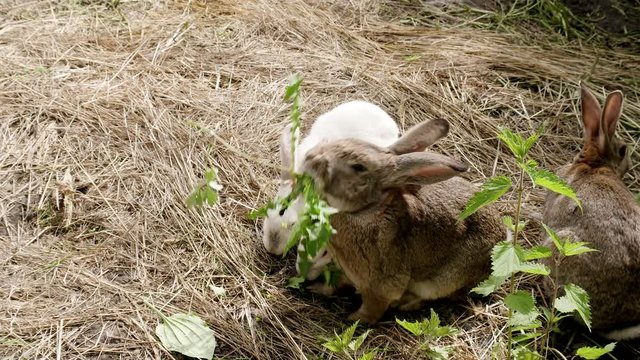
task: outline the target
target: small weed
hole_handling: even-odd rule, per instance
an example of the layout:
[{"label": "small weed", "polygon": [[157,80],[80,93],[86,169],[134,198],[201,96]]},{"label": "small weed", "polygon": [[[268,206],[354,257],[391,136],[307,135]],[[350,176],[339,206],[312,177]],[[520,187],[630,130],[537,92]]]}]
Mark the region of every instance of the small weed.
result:
[{"label": "small weed", "polygon": [[438,316],[433,309],[430,309],[431,314],[429,319],[423,319],[422,321],[410,322],[396,319],[396,322],[403,328],[421,339],[421,343],[420,347],[428,358],[434,360],[444,360],[448,359],[452,348],[439,346],[434,345],[434,342],[443,337],[455,334],[457,330],[449,326],[441,326],[439,317]]},{"label": "small weed", "polygon": [[356,322],[340,334],[334,333],[334,337],[325,339],[325,341],[322,345],[333,353],[345,355],[348,359],[355,360],[372,360],[374,357],[378,349],[373,349],[366,352],[359,350],[369,334],[371,330],[367,330],[358,337],[354,338],[354,334],[358,324],[357,320]]}]

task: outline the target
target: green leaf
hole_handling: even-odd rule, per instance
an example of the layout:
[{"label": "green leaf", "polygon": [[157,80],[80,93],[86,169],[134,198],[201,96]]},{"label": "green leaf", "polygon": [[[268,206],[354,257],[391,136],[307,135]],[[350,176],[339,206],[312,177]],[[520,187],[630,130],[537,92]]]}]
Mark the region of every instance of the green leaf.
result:
[{"label": "green leaf", "polygon": [[533,181],[535,185],[541,186],[547,189],[559,194],[567,197],[573,200],[582,212],[582,205],[575,192],[567,183],[551,171],[544,169],[537,169],[533,174]]},{"label": "green leaf", "polygon": [[508,325],[513,326],[512,331],[520,331],[524,329],[528,330],[537,328],[541,326],[541,322],[537,319],[540,314],[537,309],[534,309],[528,313],[514,312],[511,317],[508,321]]},{"label": "green leaf", "polygon": [[525,347],[519,347],[513,351],[513,358],[517,360],[535,360],[542,359],[542,356],[536,352],[529,349]]},{"label": "green leaf", "polygon": [[543,275],[546,276],[550,274],[550,270],[546,265],[539,263],[529,262],[525,262],[519,267],[519,271],[531,274]]},{"label": "green leaf", "polygon": [[465,209],[459,216],[459,221],[464,220],[483,207],[488,205],[494,202],[502,196],[507,191],[508,191],[512,184],[510,179],[505,176],[498,176],[487,180],[481,187],[480,191],[476,192],[468,201]]},{"label": "green leaf", "polygon": [[589,252],[599,251],[598,250],[585,246],[589,243],[585,242],[570,242],[568,238],[564,245],[565,251],[565,256],[573,256]]},{"label": "green leaf", "polygon": [[354,323],[349,327],[345,330],[343,332],[340,336],[341,339],[343,344],[347,345],[351,342],[359,321],[357,321]]},{"label": "green leaf", "polygon": [[545,126],[544,125],[539,127],[537,131],[526,139],[523,143],[523,150],[526,156],[535,143],[536,143],[540,136],[544,131]]},{"label": "green leaf", "polygon": [[510,129],[506,128],[500,128],[498,135],[499,139],[503,141],[509,148],[514,155],[518,160],[522,161],[526,153],[524,146],[524,140],[518,133],[513,133]]},{"label": "green leaf", "polygon": [[[515,225],[513,222],[513,218],[510,216],[505,216],[501,219],[503,220],[503,224],[506,226],[513,232],[516,230]],[[526,225],[528,221],[520,221],[518,225],[518,231],[522,231]]]},{"label": "green leaf", "polygon": [[582,358],[589,360],[597,359],[606,354],[614,350],[616,343],[614,342],[602,347],[582,347],[577,350],[576,355]]},{"label": "green leaf", "polygon": [[429,346],[429,347],[425,349],[426,356],[431,360],[445,360],[449,359],[449,354],[450,350],[448,347],[434,346]]},{"label": "green leaf", "polygon": [[376,350],[372,350],[362,355],[358,360],[373,360],[376,354]]},{"label": "green leaf", "polygon": [[551,257],[552,256],[552,252],[549,248],[545,246],[540,245],[527,249],[525,249],[523,254],[524,254],[523,260],[526,261],[539,259]]},{"label": "green leaf", "polygon": [[296,276],[288,279],[286,287],[289,288],[299,289],[301,284],[305,281],[305,278],[301,276]]},{"label": "green leaf", "polygon": [[497,277],[507,277],[519,270],[522,263],[522,259],[524,256],[523,251],[519,245],[514,245],[513,243],[505,241],[497,244],[493,247],[492,254],[492,274]]},{"label": "green leaf", "polygon": [[203,358],[212,360],[216,346],[216,342],[213,331],[207,327],[204,321],[197,316],[180,313],[167,317],[163,317],[164,322],[156,327],[156,334],[165,348],[169,351],[175,351],[187,356],[195,358]]},{"label": "green leaf", "polygon": [[357,351],[367,337],[371,330],[367,330],[354,340],[351,341],[348,346],[353,352]]},{"label": "green leaf", "polygon": [[534,310],[535,310],[535,303],[533,298],[530,293],[523,291],[516,291],[507,295],[504,300],[505,303],[511,310],[526,314]]},{"label": "green leaf", "polygon": [[587,242],[571,242],[570,238],[561,239],[554,230],[549,227],[545,224],[542,224],[545,230],[548,235],[552,240],[555,246],[558,250],[563,256],[573,256],[581,254],[588,252],[599,251],[595,249],[589,248]]},{"label": "green leaf", "polygon": [[591,323],[591,312],[589,302],[589,297],[586,291],[580,287],[574,284],[566,284],[564,287],[565,295],[556,299],[554,305],[557,310],[564,313],[570,313],[576,310],[590,331]]},{"label": "green leaf", "polygon": [[409,322],[404,320],[400,320],[396,318],[396,323],[400,325],[401,327],[410,332],[414,335],[416,336],[420,336],[424,334],[423,328],[419,322]]},{"label": "green leaf", "polygon": [[286,88],[285,93],[284,100],[287,101],[293,98],[298,93],[300,86],[302,82],[302,78],[299,74],[295,74],[291,77],[290,82],[290,83]]},{"label": "green leaf", "polygon": [[499,277],[494,275],[490,275],[487,279],[483,281],[470,291],[484,296],[488,296],[495,291],[500,288],[507,278],[506,276],[501,276]]}]

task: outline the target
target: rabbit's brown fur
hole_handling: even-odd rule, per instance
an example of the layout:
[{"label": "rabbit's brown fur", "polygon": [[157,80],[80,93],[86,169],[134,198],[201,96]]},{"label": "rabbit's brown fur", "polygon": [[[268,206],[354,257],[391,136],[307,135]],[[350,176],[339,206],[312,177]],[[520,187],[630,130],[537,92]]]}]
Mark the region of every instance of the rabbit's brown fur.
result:
[{"label": "rabbit's brown fur", "polygon": [[349,317],[353,320],[358,319],[371,324],[377,322],[390,305],[403,309],[415,309],[425,300],[447,297],[459,290],[473,286],[490,273],[490,253],[493,245],[503,239],[504,233],[497,211],[491,207],[484,208],[464,221],[457,222],[457,218],[476,188],[467,181],[455,176],[466,170],[467,166],[445,156],[422,151],[448,132],[448,124],[443,119],[419,124],[387,149],[353,139],[342,140],[318,146],[307,154],[304,170],[313,176],[319,189],[331,205],[340,211],[330,219],[337,232],[330,240],[330,250],[342,269],[361,295],[363,303],[359,310]]},{"label": "rabbit's brown fur", "polygon": [[[592,252],[563,259],[558,268],[552,267],[552,275],[557,277],[559,285],[574,283],[584,288],[590,296],[593,328],[605,331],[640,324],[640,207],[621,179],[630,166],[626,145],[614,136],[622,105],[622,92],[613,92],[607,97],[604,110],[600,110],[598,102],[586,87],[582,84],[581,91],[584,132],[583,148],[571,164],[564,166],[557,172],[575,191],[583,206],[583,214],[575,203],[566,197],[551,193],[547,195],[543,217],[543,221],[563,237],[570,237],[574,241],[584,241],[599,252]],[[549,293],[553,284],[547,280],[546,287]],[[546,239],[545,244],[552,247],[551,239]]]}]

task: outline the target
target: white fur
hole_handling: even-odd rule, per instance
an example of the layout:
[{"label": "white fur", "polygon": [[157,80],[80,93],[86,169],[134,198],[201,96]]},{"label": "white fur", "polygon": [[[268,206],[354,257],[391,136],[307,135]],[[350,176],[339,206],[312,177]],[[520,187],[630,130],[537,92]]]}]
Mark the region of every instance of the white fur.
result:
[{"label": "white fur", "polygon": [[[364,101],[357,100],[341,104],[328,112],[318,117],[312,126],[307,136],[296,148],[294,170],[300,171],[305,156],[308,151],[319,143],[348,138],[354,138],[367,141],[379,146],[386,147],[395,142],[399,136],[399,128],[393,119],[377,105]],[[281,255],[289,238],[291,230],[304,210],[304,201],[299,197],[293,206],[289,207],[281,217],[279,209],[269,211],[263,225],[263,244],[270,253],[277,255]],[[331,261],[331,256],[323,253],[324,249],[320,249],[317,257],[313,259],[313,265],[307,278],[312,280],[318,277],[322,271],[322,267]],[[291,182],[281,184],[275,202],[286,196],[291,192]]]}]

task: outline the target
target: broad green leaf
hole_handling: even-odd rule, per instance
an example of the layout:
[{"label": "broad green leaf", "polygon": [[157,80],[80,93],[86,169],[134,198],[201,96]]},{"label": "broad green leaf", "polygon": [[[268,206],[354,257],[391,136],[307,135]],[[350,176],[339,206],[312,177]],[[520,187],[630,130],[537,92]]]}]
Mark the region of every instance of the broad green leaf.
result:
[{"label": "broad green leaf", "polygon": [[518,160],[522,161],[525,155],[524,143],[524,139],[517,133],[513,133],[510,129],[506,128],[500,128],[498,135],[499,139],[503,141],[508,147],[514,155]]},{"label": "broad green leaf", "polygon": [[420,323],[421,322],[409,322],[404,320],[400,320],[396,318],[396,323],[400,325],[401,327],[410,332],[416,336],[420,336],[424,334],[423,328]]},{"label": "broad green leaf", "polygon": [[367,337],[371,330],[367,330],[358,337],[350,342],[349,344],[349,348],[353,351],[357,351]]},{"label": "broad green leaf", "polygon": [[533,298],[531,294],[527,292],[523,291],[515,291],[514,293],[510,293],[505,297],[504,301],[508,308],[512,310],[520,313],[527,314],[534,310],[535,310],[535,303]]},{"label": "broad green leaf", "polygon": [[487,180],[481,187],[480,191],[476,192],[467,202],[465,210],[459,215],[459,221],[463,220],[471,215],[483,207],[488,205],[494,202],[502,196],[507,191],[508,191],[512,184],[510,179],[505,176],[498,176]]},{"label": "broad green leaf", "polygon": [[484,296],[488,296],[495,291],[500,288],[507,278],[506,276],[501,276],[499,277],[494,275],[490,275],[487,279],[483,281],[470,291]]},{"label": "broad green leaf", "polygon": [[338,338],[334,340],[328,341],[321,345],[328,349],[332,352],[335,353],[340,353],[344,350],[343,349],[342,345]]},{"label": "broad green leaf", "polygon": [[564,245],[565,251],[565,256],[573,256],[581,254],[588,252],[598,251],[598,250],[585,246],[589,243],[585,242],[572,242],[571,243],[569,239],[567,239]]},{"label": "broad green leaf", "polygon": [[532,274],[543,275],[545,276],[550,274],[550,270],[546,265],[539,263],[530,262],[526,262],[522,264],[521,265],[518,270],[522,272]]},{"label": "broad green leaf", "polygon": [[497,277],[507,277],[519,270],[522,263],[523,253],[521,247],[510,242],[505,241],[497,244],[493,247],[492,254],[492,274]]},{"label": "broad green leaf", "polygon": [[539,245],[528,249],[524,249],[523,255],[524,254],[523,260],[526,261],[534,260],[538,259],[547,258],[552,256],[552,252],[550,249],[545,246]]},{"label": "broad green leaf", "polygon": [[523,148],[525,155],[528,154],[529,151],[537,141],[541,135],[544,131],[546,126],[545,125],[547,124],[544,124],[538,128],[535,133],[528,137],[523,143]]},{"label": "broad green leaf", "polygon": [[372,350],[362,355],[358,360],[373,360],[376,354],[376,350]]},{"label": "broad green leaf", "polygon": [[426,356],[431,360],[445,360],[449,359],[449,354],[450,350],[448,347],[434,346],[429,346],[429,347],[425,349]]},{"label": "broad green leaf", "polygon": [[537,319],[540,314],[537,309],[534,309],[528,313],[514,312],[511,317],[508,321],[508,324],[513,327],[512,331],[528,330],[537,328],[541,326],[541,322]]},{"label": "broad green leaf", "polygon": [[567,197],[573,200],[577,204],[582,212],[582,205],[575,192],[567,183],[551,171],[544,169],[536,169],[533,175],[533,181],[535,185],[541,186],[547,189],[559,194]]},{"label": "broad green leaf", "polygon": [[564,313],[570,313],[576,310],[590,331],[591,322],[591,312],[589,302],[589,297],[586,291],[580,287],[574,284],[566,284],[564,287],[565,295],[556,299],[554,305],[557,310]]},{"label": "broad green leaf", "polygon": [[606,354],[614,350],[616,343],[614,342],[602,347],[582,347],[577,350],[576,355],[582,358],[589,360],[597,359]]},{"label": "broad green leaf", "polygon": [[163,317],[164,322],[156,327],[156,334],[165,348],[169,351],[175,351],[187,356],[195,358],[202,358],[212,360],[216,346],[216,342],[213,331],[207,327],[204,321],[197,316],[180,313],[167,317]]}]

